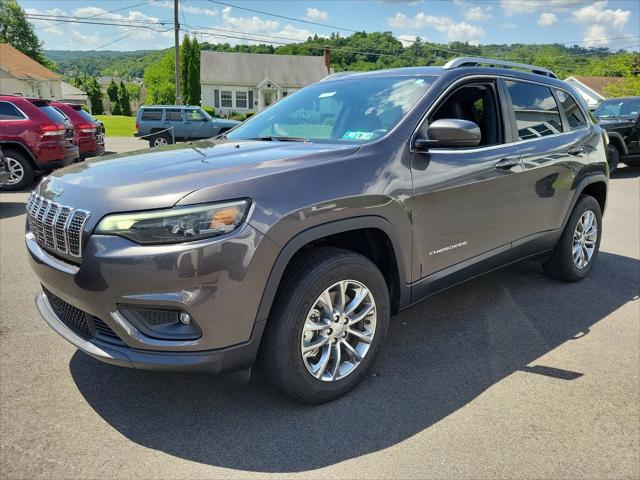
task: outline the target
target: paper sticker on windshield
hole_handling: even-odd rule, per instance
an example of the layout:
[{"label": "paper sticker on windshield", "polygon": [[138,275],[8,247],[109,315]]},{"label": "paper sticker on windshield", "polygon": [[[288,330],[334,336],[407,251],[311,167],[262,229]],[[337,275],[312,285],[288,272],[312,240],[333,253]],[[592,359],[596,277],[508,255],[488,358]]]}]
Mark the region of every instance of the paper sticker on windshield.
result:
[{"label": "paper sticker on windshield", "polygon": [[319,95],[318,98],[325,98],[333,96],[336,94],[336,91],[331,91],[333,92],[326,92]]},{"label": "paper sticker on windshield", "polygon": [[373,132],[355,131],[348,131],[343,135],[342,139],[364,141],[369,140],[373,138],[374,134]]}]

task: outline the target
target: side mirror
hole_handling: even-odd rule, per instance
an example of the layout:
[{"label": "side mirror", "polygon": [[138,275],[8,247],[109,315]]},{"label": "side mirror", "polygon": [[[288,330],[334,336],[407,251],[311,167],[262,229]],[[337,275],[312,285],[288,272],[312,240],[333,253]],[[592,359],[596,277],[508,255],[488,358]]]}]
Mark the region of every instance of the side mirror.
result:
[{"label": "side mirror", "polygon": [[444,147],[475,147],[479,145],[481,140],[481,132],[479,126],[475,123],[467,120],[457,119],[439,119],[430,124],[427,131],[427,138],[418,138],[414,140],[413,146],[416,150],[423,151],[431,147],[439,148]]}]

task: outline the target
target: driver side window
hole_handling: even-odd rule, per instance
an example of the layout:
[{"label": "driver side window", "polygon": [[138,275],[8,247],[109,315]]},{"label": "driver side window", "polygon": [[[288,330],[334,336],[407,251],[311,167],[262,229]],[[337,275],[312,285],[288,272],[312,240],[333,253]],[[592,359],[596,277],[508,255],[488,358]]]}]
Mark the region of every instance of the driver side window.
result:
[{"label": "driver side window", "polygon": [[447,119],[455,119],[471,121],[479,126],[481,134],[480,147],[504,143],[501,119],[495,86],[493,82],[478,84],[468,84],[454,91],[445,100],[428,118],[429,125],[436,120]]}]

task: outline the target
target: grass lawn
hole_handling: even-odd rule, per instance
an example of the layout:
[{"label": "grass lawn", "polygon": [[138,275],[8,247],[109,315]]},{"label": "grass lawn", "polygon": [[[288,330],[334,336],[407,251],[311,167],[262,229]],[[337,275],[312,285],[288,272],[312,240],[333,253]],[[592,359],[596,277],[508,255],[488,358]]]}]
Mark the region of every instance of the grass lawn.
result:
[{"label": "grass lawn", "polygon": [[109,137],[109,136],[132,137],[135,126],[135,117],[120,116],[112,115],[93,115],[97,120],[103,122],[106,131],[105,136]]}]

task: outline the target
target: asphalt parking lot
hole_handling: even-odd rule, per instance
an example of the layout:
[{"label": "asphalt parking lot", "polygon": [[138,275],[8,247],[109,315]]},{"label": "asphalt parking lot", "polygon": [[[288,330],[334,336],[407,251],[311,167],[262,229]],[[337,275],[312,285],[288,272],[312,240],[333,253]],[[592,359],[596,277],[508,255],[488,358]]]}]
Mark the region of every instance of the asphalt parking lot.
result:
[{"label": "asphalt parking lot", "polygon": [[43,323],[32,302],[39,286],[27,263],[23,239],[25,192],[0,194],[0,477],[7,478],[247,478],[252,477],[371,478],[640,478],[640,169],[622,168],[612,177],[600,255],[590,277],[578,284],[564,284],[546,278],[535,263],[523,262],[436,295],[394,317],[385,347],[371,375],[354,392],[330,404],[312,408],[294,403],[274,392],[257,375],[245,386],[221,377],[140,372],[104,365],[78,352]]}]

